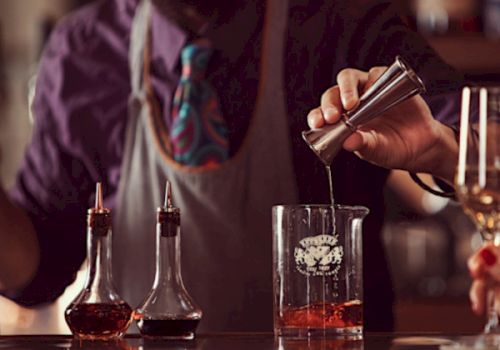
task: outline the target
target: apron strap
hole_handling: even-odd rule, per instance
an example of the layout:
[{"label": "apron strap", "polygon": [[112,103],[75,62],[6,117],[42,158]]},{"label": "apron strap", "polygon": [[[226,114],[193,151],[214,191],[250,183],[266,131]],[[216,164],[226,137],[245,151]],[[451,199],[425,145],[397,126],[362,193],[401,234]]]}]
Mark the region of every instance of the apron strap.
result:
[{"label": "apron strap", "polygon": [[144,53],[148,43],[147,43],[149,35],[148,35],[150,24],[152,5],[150,0],[142,0],[138,6],[132,23],[129,54],[130,70],[131,82],[132,96],[142,96],[142,75],[144,67]]}]

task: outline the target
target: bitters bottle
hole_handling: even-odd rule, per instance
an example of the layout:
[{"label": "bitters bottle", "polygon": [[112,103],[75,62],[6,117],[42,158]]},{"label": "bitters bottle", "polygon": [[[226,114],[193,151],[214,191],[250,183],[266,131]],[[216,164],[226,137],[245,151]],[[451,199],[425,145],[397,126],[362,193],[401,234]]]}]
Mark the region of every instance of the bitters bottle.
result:
[{"label": "bitters bottle", "polygon": [[87,222],[87,256],[88,266],[85,285],[82,290],[65,311],[65,318],[69,327],[76,338],[88,340],[109,340],[121,337],[130,325],[133,312],[131,308],[118,294],[113,284],[112,277],[111,255],[112,247],[111,213],[109,209],[103,207],[102,186],[98,182],[96,190],[96,201],[95,208],[88,209]]},{"label": "bitters bottle", "polygon": [[156,239],[156,272],[152,288],[141,305],[135,310],[135,320],[142,335],[147,338],[176,339],[188,340],[195,338],[195,332],[202,315],[202,311],[196,304],[185,288],[181,275],[180,244],[180,209],[173,206],[170,183],[167,182],[164,206],[157,209]]}]

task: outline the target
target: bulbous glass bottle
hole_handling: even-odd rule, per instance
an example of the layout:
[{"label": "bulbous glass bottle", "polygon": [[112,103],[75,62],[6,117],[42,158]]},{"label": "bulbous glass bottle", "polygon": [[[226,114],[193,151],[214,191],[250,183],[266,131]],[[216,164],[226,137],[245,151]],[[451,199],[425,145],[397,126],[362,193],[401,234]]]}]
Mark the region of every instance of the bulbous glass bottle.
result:
[{"label": "bulbous glass bottle", "polygon": [[121,337],[130,325],[132,318],[132,309],[117,293],[112,281],[112,273],[111,258],[112,246],[111,214],[109,209],[103,207],[101,183],[98,183],[96,193],[96,207],[88,210],[87,223],[87,256],[88,266],[85,285],[82,290],[67,308],[65,312],[65,318],[69,327],[76,338],[90,340],[108,340]]},{"label": "bulbous glass bottle", "polygon": [[156,272],[152,288],[142,303],[135,311],[135,319],[142,336],[150,338],[177,339],[189,340],[195,338],[195,331],[202,316],[202,312],[187,291],[183,283],[181,273],[180,250],[180,210],[172,205],[170,186],[168,182],[166,194],[165,206],[157,208],[156,243]]}]

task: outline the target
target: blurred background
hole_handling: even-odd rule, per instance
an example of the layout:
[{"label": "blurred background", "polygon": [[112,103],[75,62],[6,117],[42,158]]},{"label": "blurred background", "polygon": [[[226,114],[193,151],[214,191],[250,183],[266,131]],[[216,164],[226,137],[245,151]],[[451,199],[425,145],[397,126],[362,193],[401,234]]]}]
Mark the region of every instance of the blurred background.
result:
[{"label": "blurred background", "polygon": [[[425,193],[403,172],[393,172],[386,189],[387,219],[384,230],[384,238],[393,274],[397,297],[396,310],[398,331],[480,331],[484,320],[472,315],[469,309],[468,290],[470,281],[466,266],[467,257],[480,245],[480,238],[473,225],[462,213],[457,204]],[[93,0],[0,0],[0,180],[7,189],[11,186],[31,132],[28,104],[28,87],[37,67],[37,62],[46,39],[55,23],[67,12]],[[394,0],[407,24],[420,32],[446,61],[461,71],[472,81],[494,83],[500,80],[500,0]],[[81,272],[79,278],[56,303],[35,309],[24,309],[5,299],[0,298],[0,334],[45,333],[70,333],[62,316],[66,306],[80,289],[83,282]]]}]

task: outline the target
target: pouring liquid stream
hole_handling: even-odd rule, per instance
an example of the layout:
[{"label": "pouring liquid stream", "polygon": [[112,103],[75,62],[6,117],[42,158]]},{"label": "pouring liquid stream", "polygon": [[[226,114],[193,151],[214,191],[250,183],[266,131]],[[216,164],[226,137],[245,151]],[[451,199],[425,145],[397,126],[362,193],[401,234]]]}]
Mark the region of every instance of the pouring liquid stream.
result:
[{"label": "pouring liquid stream", "polygon": [[325,165],[325,168],[328,180],[329,188],[329,194],[330,204],[332,207],[332,234],[336,234],[335,219],[335,211],[334,207],[335,203],[334,197],[333,186],[333,180],[332,176],[331,167],[330,165]]},{"label": "pouring liquid stream", "polygon": [[329,188],[329,193],[330,205],[333,206],[335,205],[334,197],[333,192],[333,183],[331,170],[331,166],[327,165],[325,167],[328,180]]}]

